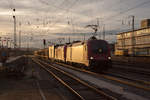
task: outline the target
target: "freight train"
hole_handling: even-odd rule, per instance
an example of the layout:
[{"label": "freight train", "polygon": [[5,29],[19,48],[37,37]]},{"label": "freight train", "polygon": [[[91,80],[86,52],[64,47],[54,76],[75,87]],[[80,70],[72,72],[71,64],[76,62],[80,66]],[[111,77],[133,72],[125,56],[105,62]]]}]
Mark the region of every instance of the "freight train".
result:
[{"label": "freight train", "polygon": [[53,45],[48,47],[50,48],[39,50],[40,51],[36,51],[33,53],[37,56],[42,56],[42,57],[50,59],[52,61],[57,61],[69,64],[81,66],[87,69],[100,71],[101,72],[108,69],[112,66],[111,60],[110,49],[109,44],[105,41],[103,40],[92,39],[82,42],[80,41],[67,44],[61,45]]}]

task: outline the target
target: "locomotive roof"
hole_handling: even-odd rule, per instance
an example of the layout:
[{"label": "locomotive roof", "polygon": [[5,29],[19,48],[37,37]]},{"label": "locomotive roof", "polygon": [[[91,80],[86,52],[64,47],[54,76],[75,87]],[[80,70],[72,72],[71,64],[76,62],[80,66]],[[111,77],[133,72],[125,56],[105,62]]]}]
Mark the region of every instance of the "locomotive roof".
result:
[{"label": "locomotive roof", "polygon": [[66,46],[78,45],[84,44],[86,42],[80,42],[82,41],[78,42],[75,42],[68,45]]},{"label": "locomotive roof", "polygon": [[92,39],[88,39],[90,40],[82,41],[75,41],[71,43],[62,44],[52,45],[48,47],[54,46],[56,48],[64,46],[68,46],[77,45],[82,45],[88,42],[95,41],[102,41],[107,42],[104,40]]},{"label": "locomotive roof", "polygon": [[89,39],[89,40],[81,42],[80,40],[80,42],[72,43],[66,46],[78,45],[82,45],[89,42],[95,41],[104,42],[108,42],[104,40],[91,39]]},{"label": "locomotive roof", "polygon": [[63,46],[65,44],[59,44],[55,45],[56,47],[59,46]]},{"label": "locomotive roof", "polygon": [[97,39],[95,40],[89,40],[86,42],[95,41],[104,41],[107,42],[104,40],[98,39],[100,40]]}]

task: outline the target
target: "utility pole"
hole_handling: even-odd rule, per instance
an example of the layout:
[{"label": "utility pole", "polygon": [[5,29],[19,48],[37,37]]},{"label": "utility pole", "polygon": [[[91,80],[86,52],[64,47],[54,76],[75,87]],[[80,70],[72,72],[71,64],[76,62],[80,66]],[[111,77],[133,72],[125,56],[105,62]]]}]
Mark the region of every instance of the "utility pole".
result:
[{"label": "utility pole", "polygon": [[6,45],[7,49],[8,48],[8,44],[9,38],[6,38],[7,47]]},{"label": "utility pole", "polygon": [[[14,48],[18,47],[17,46],[16,41],[16,19],[15,15],[13,15],[14,23]],[[15,12],[15,9],[12,10]]]},{"label": "utility pole", "polygon": [[2,49],[3,47],[3,40],[1,40],[2,42]]},{"label": "utility pole", "polygon": [[103,35],[103,24],[104,26],[103,18],[97,18],[97,23],[99,31],[99,39],[104,38],[102,37]]},{"label": "utility pole", "polygon": [[43,40],[44,50],[46,46],[46,39],[43,39]]},{"label": "utility pole", "polygon": [[105,23],[103,26],[103,40],[105,40]]},{"label": "utility pole", "polygon": [[84,42],[85,40],[85,34],[82,35],[84,35],[83,40]]},{"label": "utility pole", "polygon": [[2,40],[0,36],[0,48],[2,48]]},{"label": "utility pole", "polygon": [[[97,24],[99,30],[99,18],[97,18]],[[100,32],[98,34],[99,36],[99,40],[101,36],[100,37]]]},{"label": "utility pole", "polygon": [[21,48],[21,22],[19,22],[20,29],[19,34],[19,48]]},{"label": "utility pole", "polygon": [[70,44],[70,36],[68,40],[69,42]]},{"label": "utility pole", "polygon": [[135,42],[134,29],[134,22],[135,16],[131,16],[132,18],[132,32],[133,32],[131,36],[133,37],[131,37],[132,41],[131,39],[132,43],[132,55],[134,56],[135,53],[134,48]]},{"label": "utility pole", "polygon": [[11,45],[13,42],[13,40],[10,40],[10,48],[13,46]]}]

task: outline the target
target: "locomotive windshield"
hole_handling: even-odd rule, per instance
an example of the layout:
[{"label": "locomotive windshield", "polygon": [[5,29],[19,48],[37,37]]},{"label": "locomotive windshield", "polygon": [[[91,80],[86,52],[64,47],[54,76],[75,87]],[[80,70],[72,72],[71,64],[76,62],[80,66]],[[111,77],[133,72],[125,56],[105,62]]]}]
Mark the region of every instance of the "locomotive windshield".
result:
[{"label": "locomotive windshield", "polygon": [[91,49],[93,53],[98,54],[99,53],[100,54],[107,53],[108,49],[107,43],[103,41],[93,41],[91,44]]}]

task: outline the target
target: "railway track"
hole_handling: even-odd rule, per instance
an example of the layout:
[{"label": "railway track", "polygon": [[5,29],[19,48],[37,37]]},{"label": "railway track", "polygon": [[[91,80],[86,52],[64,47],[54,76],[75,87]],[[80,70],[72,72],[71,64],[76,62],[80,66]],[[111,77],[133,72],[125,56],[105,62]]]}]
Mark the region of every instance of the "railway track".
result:
[{"label": "railway track", "polygon": [[129,64],[118,62],[113,62],[112,65],[113,63],[113,68],[118,69],[127,70],[134,73],[143,74],[149,76],[150,76],[150,71],[149,66],[147,66],[143,64],[144,65],[138,64],[140,65],[134,64]]},{"label": "railway track", "polygon": [[117,74],[107,72],[103,72],[106,74],[110,76],[113,76],[114,77],[123,79],[128,80],[132,82],[144,85],[148,85],[147,86],[149,85],[150,87],[150,82],[136,79],[130,78],[129,77]]},{"label": "railway track", "polygon": [[144,68],[142,67],[146,68],[149,68],[149,64],[140,63],[130,62],[125,62],[112,60],[112,63],[118,65],[123,65],[130,66],[134,66],[138,68],[142,68],[140,67]]},{"label": "railway track", "polygon": [[101,100],[99,99],[104,100],[116,100],[118,99],[114,97],[97,88],[92,86],[76,77],[58,68],[57,68],[54,66],[44,62],[45,61],[40,61],[42,60],[32,58],[33,61],[38,64],[49,73],[53,76],[66,87],[73,93],[81,100]]},{"label": "railway track", "polygon": [[124,65],[113,65],[113,68],[117,69],[126,70],[133,73],[143,74],[149,76],[150,76],[150,70],[149,69],[135,68],[130,66]]},{"label": "railway track", "polygon": [[[118,69],[122,70],[126,71],[125,70],[129,72],[140,74],[150,76],[150,70],[149,69],[145,69],[137,67],[134,67],[135,64],[128,64],[116,62],[112,62],[113,66],[114,69]],[[137,66],[142,66],[140,65],[139,65]],[[145,82],[143,83],[148,83],[146,82]],[[49,62],[49,61],[48,60],[48,62]],[[81,68],[81,70],[82,70],[82,69]],[[131,79],[130,78],[130,80],[131,80]]]},{"label": "railway track", "polygon": [[140,89],[142,89],[146,91],[150,91],[150,88],[144,85],[148,85],[149,87],[150,83],[150,82],[141,80],[134,79],[127,77],[119,75],[109,74],[111,73],[107,74],[109,73],[105,74],[101,74],[89,71],[84,69],[78,68],[76,68],[70,65],[65,65],[67,64],[61,63],[55,62],[55,63],[64,67],[78,71],[89,74],[96,77],[100,77],[110,80],[115,81],[119,83],[133,87]]}]

